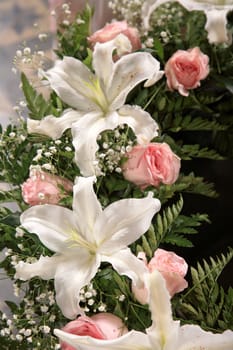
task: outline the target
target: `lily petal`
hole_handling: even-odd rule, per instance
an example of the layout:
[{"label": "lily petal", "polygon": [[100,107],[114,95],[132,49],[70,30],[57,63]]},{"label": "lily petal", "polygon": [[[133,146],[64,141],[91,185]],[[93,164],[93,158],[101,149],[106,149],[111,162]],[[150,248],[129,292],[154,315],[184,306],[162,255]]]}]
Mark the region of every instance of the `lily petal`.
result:
[{"label": "lily petal", "polygon": [[85,239],[94,243],[93,227],[96,220],[98,216],[102,213],[102,209],[97,197],[95,193],[93,188],[93,184],[97,178],[93,177],[87,177],[89,178],[78,177],[75,185],[73,188],[73,209],[75,213],[77,221],[78,221],[80,230],[85,238]]},{"label": "lily petal", "polygon": [[135,106],[126,105],[121,108],[118,110],[119,115],[121,124],[126,124],[130,126],[134,132],[137,138],[137,143],[140,144],[145,144],[150,142],[154,137],[158,136],[158,132],[159,128],[158,124],[155,121],[150,115],[150,114],[140,108],[141,107]]},{"label": "lily petal", "polygon": [[[69,333],[63,331],[58,329],[54,329],[54,334],[64,341],[71,345],[76,349],[83,350],[90,350],[97,349],[101,350],[103,349],[110,350],[108,349],[115,350],[124,350],[122,349],[128,350],[132,349],[137,350],[150,350],[150,345],[148,342],[147,335],[141,332],[131,331],[120,337],[112,340],[101,340],[88,336],[79,336]],[[153,350],[159,350],[158,348]]]},{"label": "lily petal", "polygon": [[107,256],[102,255],[102,261],[105,261],[111,263],[115,270],[121,275],[125,275],[131,279],[135,285],[139,288],[143,287],[143,281],[144,274],[148,271],[144,263],[139,259],[131,252],[129,248],[124,248],[126,249],[121,249],[120,251],[110,255],[105,255]]},{"label": "lily petal", "polygon": [[72,57],[64,57],[63,60],[57,60],[54,67],[45,73],[44,74],[49,81],[52,88],[64,102],[73,107],[79,111],[82,111],[87,113],[94,110],[99,110],[98,105],[93,102],[89,97],[89,93],[90,87],[95,79],[94,74],[80,61]]},{"label": "lily petal", "polygon": [[75,160],[80,169],[83,176],[91,176],[96,174],[96,167],[97,163],[95,154],[99,147],[96,141],[97,137],[102,131],[107,130],[111,130],[117,127],[118,123],[118,118],[113,118],[107,117],[103,118],[101,114],[97,112],[91,112],[93,113],[86,114],[84,118],[80,119],[77,123],[73,124],[72,129],[73,140],[73,144],[75,149]]},{"label": "lily petal", "polygon": [[29,231],[37,234],[39,238],[44,245],[51,250],[55,252],[62,252],[67,246],[67,240],[70,236],[70,233],[77,225],[75,218],[72,211],[66,208],[60,206],[45,204],[47,205],[39,205],[31,207],[24,212],[20,217],[21,225]]},{"label": "lily petal", "polygon": [[154,272],[148,274],[149,284],[149,303],[152,316],[152,324],[151,328],[147,330],[147,333],[153,346],[157,347],[160,349],[166,348],[166,350],[179,349],[176,345],[178,341],[178,338],[180,325],[179,321],[173,321],[171,305],[169,292],[166,287],[166,283],[161,273],[156,270],[152,271]]},{"label": "lily petal", "polygon": [[116,41],[112,40],[101,44],[97,42],[95,45],[93,56],[93,67],[96,74],[98,76],[102,86],[106,86],[109,78],[112,74],[112,73],[114,65],[112,54],[113,56],[113,51],[116,47],[115,42]]},{"label": "lily petal", "polygon": [[87,253],[83,252],[83,254],[78,256],[76,255],[67,257],[63,264],[58,264],[55,276],[56,301],[65,316],[70,319],[76,318],[78,314],[82,314],[83,312],[79,305],[79,297],[80,289],[84,286],[88,284],[95,275],[100,265],[100,258],[96,255],[92,256]]},{"label": "lily petal", "polygon": [[160,70],[160,62],[154,58],[151,54],[144,52],[135,52],[130,54],[123,56],[115,63],[113,68],[112,77],[109,77],[108,83],[106,87],[106,91],[108,91],[108,99],[111,104],[111,110],[116,110],[123,106],[126,100],[128,93],[137,85],[145,80],[149,80],[153,78],[154,83],[157,81],[154,78],[156,74],[158,79],[162,77],[162,75],[157,75],[161,71]]},{"label": "lily petal", "polygon": [[207,332],[203,330],[197,325],[185,325],[180,328],[179,343],[177,348],[180,350],[197,350],[201,349],[210,350],[232,350],[233,344],[233,331],[228,330],[220,334],[214,334],[211,332]]},{"label": "lily petal", "polygon": [[15,266],[16,271],[15,278],[18,278],[25,281],[32,278],[37,276],[43,278],[41,279],[48,280],[54,278],[55,273],[57,268],[57,265],[64,262],[64,257],[60,255],[55,255],[51,257],[47,257],[41,256],[36,262],[32,263],[25,263],[21,261]]},{"label": "lily petal", "polygon": [[[208,39],[210,43],[214,43],[217,44],[222,43],[226,43],[231,44],[232,40],[232,37],[227,29],[227,14],[230,10],[223,10],[211,9],[213,10],[205,11],[207,19],[206,22],[205,28],[208,33]],[[232,8],[233,10],[233,6],[232,4]]]},{"label": "lily petal", "polygon": [[55,117],[51,115],[47,116],[40,120],[35,120],[28,118],[27,121],[27,127],[28,133],[33,133],[45,135],[55,140],[61,137],[64,131],[70,128],[71,128],[72,124],[81,118],[83,114],[73,110],[67,110],[63,115],[59,117]]},{"label": "lily petal", "polygon": [[96,241],[101,244],[101,254],[105,254],[117,252],[122,248],[124,248],[136,240],[149,229],[153,216],[160,210],[161,204],[159,200],[148,196],[148,197],[140,199],[133,198],[120,200],[111,204],[106,208],[98,219],[94,228],[94,232]]}]

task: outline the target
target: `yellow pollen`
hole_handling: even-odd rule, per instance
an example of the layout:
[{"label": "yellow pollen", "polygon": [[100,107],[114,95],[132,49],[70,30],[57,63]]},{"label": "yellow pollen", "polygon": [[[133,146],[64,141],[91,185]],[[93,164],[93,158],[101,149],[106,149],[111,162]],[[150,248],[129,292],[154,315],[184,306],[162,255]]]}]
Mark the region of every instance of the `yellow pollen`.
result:
[{"label": "yellow pollen", "polygon": [[91,82],[84,82],[84,83],[88,89],[87,90],[85,94],[85,95],[95,103],[101,108],[103,112],[107,112],[109,107],[109,104],[105,95],[101,87],[99,79],[96,76],[95,78],[91,78]]},{"label": "yellow pollen", "polygon": [[93,255],[96,254],[97,247],[96,244],[89,242],[82,237],[75,229],[71,229],[68,234],[69,235],[69,239],[68,237],[67,241],[69,243],[69,248],[76,247],[84,248],[89,251],[89,253]]}]

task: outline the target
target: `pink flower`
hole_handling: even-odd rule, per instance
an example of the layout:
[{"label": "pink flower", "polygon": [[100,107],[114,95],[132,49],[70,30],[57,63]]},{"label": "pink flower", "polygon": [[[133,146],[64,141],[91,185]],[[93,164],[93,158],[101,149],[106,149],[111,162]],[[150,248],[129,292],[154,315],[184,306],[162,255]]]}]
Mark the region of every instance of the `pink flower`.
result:
[{"label": "pink flower", "polygon": [[71,192],[73,188],[72,182],[66,179],[41,171],[42,170],[33,169],[30,174],[30,177],[21,185],[22,194],[24,201],[31,206],[41,204],[57,204],[62,197],[68,192]]},{"label": "pink flower", "polygon": [[139,145],[132,148],[132,150],[127,154],[128,160],[124,163],[122,168],[124,177],[128,180],[134,183],[139,186],[143,189],[150,185],[157,187],[162,183],[165,184],[173,184],[177,179],[179,175],[180,165],[180,158],[175,154],[172,151],[168,144],[164,143],[151,143],[145,146]]},{"label": "pink flower", "polygon": [[170,90],[178,90],[180,94],[184,96],[188,96],[189,94],[188,90],[196,88],[200,86],[200,81],[206,78],[209,72],[209,66],[208,64],[209,60],[208,56],[204,54],[200,51],[199,47],[195,47],[186,51],[184,50],[179,50],[173,54],[171,58],[167,62],[165,66],[165,74],[167,78],[167,85]]},{"label": "pink flower", "polygon": [[[77,319],[68,323],[62,330],[66,332],[81,336],[89,336],[98,339],[115,339],[128,332],[127,328],[125,326],[120,318],[112,314],[108,313],[100,313],[91,317],[83,316],[78,317]],[[72,346],[64,342],[61,342],[61,350],[76,350]]]},{"label": "pink flower", "polygon": [[92,34],[88,39],[92,46],[94,46],[97,42],[102,43],[108,42],[109,41],[113,39],[118,35],[120,34],[124,34],[129,39],[132,46],[132,51],[135,51],[141,48],[141,43],[138,31],[137,29],[133,27],[129,27],[126,21],[117,21],[115,22],[109,23],[107,24],[101,29]]},{"label": "pink flower", "polygon": [[[166,286],[168,290],[171,297],[175,294],[182,291],[187,288],[188,284],[184,277],[186,274],[188,269],[188,265],[184,259],[173,252],[158,248],[155,252],[153,257],[148,263],[144,252],[138,253],[138,258],[142,260],[146,265],[151,274],[154,270],[158,270],[164,278],[166,282]],[[141,303],[144,304],[147,302],[148,294],[146,287],[142,288],[137,288],[134,286],[131,287],[136,299]]]}]

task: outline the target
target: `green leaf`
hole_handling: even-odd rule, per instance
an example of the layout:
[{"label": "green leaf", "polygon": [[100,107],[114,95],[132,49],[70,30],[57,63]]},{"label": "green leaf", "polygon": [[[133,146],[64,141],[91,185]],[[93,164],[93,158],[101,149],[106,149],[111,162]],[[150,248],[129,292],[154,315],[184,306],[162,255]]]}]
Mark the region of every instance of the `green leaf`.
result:
[{"label": "green leaf", "polygon": [[37,120],[41,120],[44,117],[51,114],[55,116],[58,116],[58,109],[56,109],[53,105],[52,100],[46,101],[43,96],[42,94],[38,94],[31,84],[29,82],[25,74],[23,72],[21,75],[22,88],[27,102],[27,106],[29,110],[29,114],[30,118]]},{"label": "green leaf", "polygon": [[187,320],[192,319],[202,327],[208,330],[213,329],[222,331],[228,328],[233,329],[232,317],[233,309],[233,302],[232,300],[233,292],[231,288],[226,292],[224,292],[223,288],[218,285],[218,280],[222,272],[233,257],[233,249],[229,248],[227,255],[222,254],[214,259],[211,257],[208,263],[204,258],[202,264],[197,263],[197,268],[191,267],[192,284],[183,296],[177,306],[177,312],[181,313]]}]

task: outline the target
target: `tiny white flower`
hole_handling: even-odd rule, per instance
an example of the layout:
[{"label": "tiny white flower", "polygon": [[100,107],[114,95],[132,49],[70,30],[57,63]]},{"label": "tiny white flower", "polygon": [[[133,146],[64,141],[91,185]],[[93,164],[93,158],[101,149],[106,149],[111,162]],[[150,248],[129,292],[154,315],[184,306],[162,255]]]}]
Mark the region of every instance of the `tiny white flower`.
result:
[{"label": "tiny white flower", "polygon": [[87,292],[84,294],[85,298],[91,298],[92,297],[92,293],[88,291],[89,292]]},{"label": "tiny white flower", "polygon": [[69,26],[70,24],[71,23],[67,20],[63,20],[62,22],[64,26]]},{"label": "tiny white flower", "polygon": [[47,334],[50,333],[50,329],[51,330],[49,326],[44,325],[41,329],[43,332],[43,333]]},{"label": "tiny white flower", "polygon": [[21,141],[25,141],[26,137],[27,136],[21,135],[20,136]]},{"label": "tiny white flower", "polygon": [[38,36],[39,40],[42,41],[46,40],[48,36],[46,33],[40,33]]},{"label": "tiny white flower", "polygon": [[53,168],[53,167],[50,163],[46,163],[42,165],[42,169],[43,168],[47,170],[52,170]]},{"label": "tiny white flower", "polygon": [[32,332],[31,331],[30,329],[26,329],[23,334],[25,334],[23,335],[27,337],[30,336]]},{"label": "tiny white flower", "polygon": [[78,24],[79,25],[85,23],[85,21],[79,18],[76,20],[77,25]]},{"label": "tiny white flower", "polygon": [[30,55],[31,54],[31,50],[30,47],[25,47],[23,51],[24,54],[26,55]]},{"label": "tiny white flower", "polygon": [[55,315],[51,315],[49,318],[50,323],[51,322],[54,322],[56,318],[56,316]]},{"label": "tiny white flower", "polygon": [[26,107],[27,105],[27,103],[26,102],[22,100],[22,101],[19,102],[19,105],[22,107]]},{"label": "tiny white flower", "polygon": [[119,167],[118,166],[115,170],[117,173],[121,173],[122,171],[123,170]]},{"label": "tiny white flower", "polygon": [[63,142],[60,140],[56,140],[54,141],[56,145],[59,145]]},{"label": "tiny white flower", "polygon": [[20,343],[23,339],[23,336],[21,334],[17,334],[16,336],[16,340],[20,341]]},{"label": "tiny white flower", "polygon": [[16,56],[19,58],[23,57],[21,56],[23,55],[21,50],[17,50],[16,52]]},{"label": "tiny white flower", "polygon": [[68,3],[63,3],[62,5],[62,9],[65,11],[69,9],[70,9],[70,7]]},{"label": "tiny white flower", "polygon": [[49,309],[48,306],[44,305],[40,307],[41,311],[44,313],[46,313],[48,310]]},{"label": "tiny white flower", "polygon": [[24,231],[21,227],[17,227],[16,229],[16,233],[15,236],[18,237],[23,237],[24,235]]},{"label": "tiny white flower", "polygon": [[104,305],[103,302],[98,308],[99,311],[101,312],[105,312],[107,307],[105,303]]},{"label": "tiny white flower", "polygon": [[126,296],[125,298],[125,295],[121,294],[123,295],[120,295],[118,299],[120,300],[118,301],[122,301],[121,302],[125,300]]},{"label": "tiny white flower", "polygon": [[51,157],[52,155],[52,153],[50,152],[44,152],[45,157]]}]

